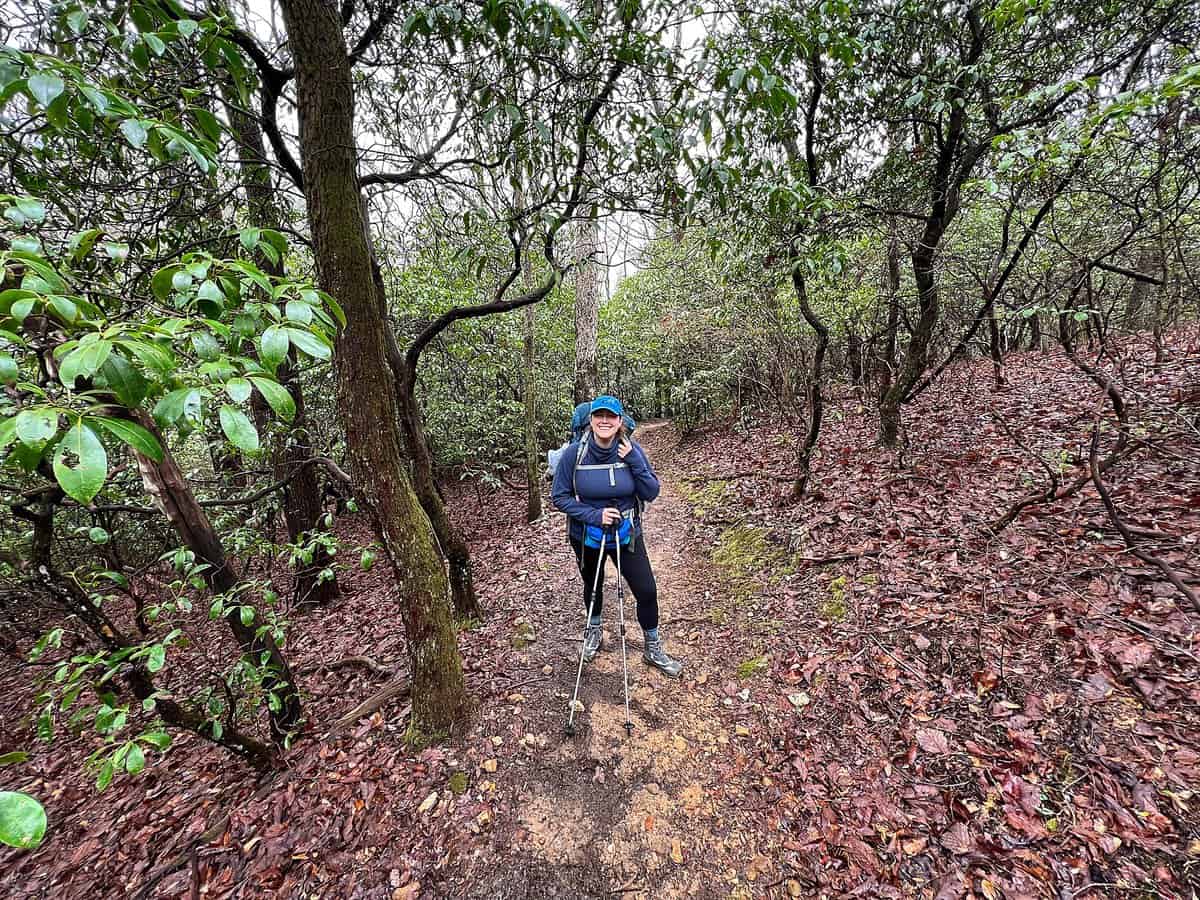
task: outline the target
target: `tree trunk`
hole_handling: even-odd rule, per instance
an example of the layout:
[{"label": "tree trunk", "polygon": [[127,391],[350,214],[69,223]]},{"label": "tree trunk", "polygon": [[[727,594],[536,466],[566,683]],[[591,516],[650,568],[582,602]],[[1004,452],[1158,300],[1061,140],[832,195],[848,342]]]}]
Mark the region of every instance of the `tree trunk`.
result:
[{"label": "tree trunk", "polygon": [[[534,522],[542,516],[542,494],[540,472],[540,456],[537,441],[537,401],[535,336],[536,316],[536,306],[532,304],[524,309],[525,330],[523,351],[524,358],[525,459],[527,486],[527,522]],[[527,245],[524,250],[523,287],[527,292],[533,289],[534,283],[530,256]]]},{"label": "tree trunk", "polygon": [[575,357],[573,398],[575,405],[596,397],[599,382],[597,368],[598,326],[600,295],[600,268],[597,257],[599,250],[599,224],[595,204],[590,204],[584,207],[576,233],[576,257],[578,261],[575,284]]},{"label": "tree trunk", "polygon": [[1040,315],[1036,313],[1028,318],[1030,329],[1030,338],[1027,347],[1028,351],[1040,351],[1042,348],[1042,336]]},{"label": "tree trunk", "polygon": [[363,508],[371,515],[380,541],[399,585],[411,669],[414,735],[442,734],[464,717],[468,703],[447,593],[446,575],[437,552],[430,523],[406,474],[399,424],[402,414],[388,360],[388,325],[372,269],[372,257],[360,198],[353,119],[354,103],[350,64],[337,6],[326,0],[282,0],[281,5],[294,60],[305,195],[320,285],[341,302],[348,322],[337,338],[335,359],[339,413],[345,433],[348,458]]},{"label": "tree trunk", "polygon": [[863,339],[854,331],[850,331],[847,335],[847,362],[852,385],[862,385],[864,373],[863,360]]},{"label": "tree trunk", "polygon": [[999,391],[1004,388],[1003,358],[1000,340],[1000,331],[995,309],[995,304],[993,303],[988,306],[987,318],[989,335],[989,350],[993,364],[994,390]]},{"label": "tree trunk", "polygon": [[473,619],[481,620],[485,617],[473,584],[473,567],[469,546],[449,517],[434,477],[432,456],[424,433],[419,405],[415,397],[416,373],[409,370],[407,362],[402,362],[401,376],[396,385],[400,414],[399,422],[412,466],[413,487],[419,502],[429,521],[448,567],[451,598],[455,616],[462,621]]},{"label": "tree trunk", "polygon": [[[277,370],[279,380],[293,398],[296,410],[288,431],[281,435],[272,450],[271,458],[274,477],[278,482],[300,469],[286,484],[283,493],[283,512],[290,542],[299,544],[317,525],[322,509],[318,467],[306,464],[312,455],[312,444],[306,416],[303,392],[295,367],[295,349],[290,347],[288,357]],[[239,154],[240,173],[251,221],[258,225],[278,230],[283,220],[274,198],[261,128],[257,120],[240,108],[234,91],[227,84],[223,89],[226,107]],[[317,545],[311,563],[301,565],[297,570],[294,595],[297,605],[327,605],[340,597],[340,589],[333,567],[333,560],[323,545]],[[284,274],[282,259],[277,264],[264,256],[260,261],[264,270],[275,276]],[[265,412],[265,400],[255,391],[252,401],[260,413]]]},{"label": "tree trunk", "polygon": [[798,266],[792,266],[792,279],[800,309],[806,321],[816,331],[817,341],[810,375],[809,396],[809,425],[805,440],[799,452],[797,462],[797,473],[792,492],[793,499],[799,499],[805,496],[811,472],[811,461],[818,441],[823,414],[823,396],[822,387],[824,358],[829,342],[829,329],[815,314],[808,300],[805,280]]},{"label": "tree trunk", "polygon": [[879,367],[879,394],[881,398],[886,395],[894,380],[897,366],[897,350],[900,313],[900,303],[899,292],[901,280],[899,239],[894,221],[892,221],[885,263],[885,279],[888,308],[883,352]]}]

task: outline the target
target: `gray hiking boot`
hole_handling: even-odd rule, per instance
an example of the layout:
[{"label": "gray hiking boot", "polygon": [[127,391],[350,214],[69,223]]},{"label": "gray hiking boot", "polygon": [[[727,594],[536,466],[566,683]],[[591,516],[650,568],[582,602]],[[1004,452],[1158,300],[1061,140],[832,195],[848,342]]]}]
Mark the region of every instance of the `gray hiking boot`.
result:
[{"label": "gray hiking boot", "polygon": [[665,651],[661,639],[647,639],[645,641],[645,648],[643,656],[644,662],[660,670],[670,677],[679,677],[683,666],[681,661],[671,658]]},{"label": "gray hiking boot", "polygon": [[597,652],[601,649],[603,640],[603,633],[601,625],[589,625],[585,627],[584,637],[583,656],[584,662],[589,662],[593,660]]}]

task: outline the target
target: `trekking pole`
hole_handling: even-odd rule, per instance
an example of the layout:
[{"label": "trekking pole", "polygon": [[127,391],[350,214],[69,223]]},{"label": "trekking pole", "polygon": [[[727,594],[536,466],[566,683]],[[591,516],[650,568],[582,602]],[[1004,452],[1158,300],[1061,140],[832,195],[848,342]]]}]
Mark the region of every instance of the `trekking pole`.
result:
[{"label": "trekking pole", "polygon": [[[584,633],[584,638],[581,644],[580,658],[574,690],[570,705],[568,718],[565,728],[565,732],[568,736],[572,736],[576,733],[573,721],[581,681],[586,645],[587,626],[590,625],[593,606],[604,563],[604,555],[607,532],[602,530],[595,575],[592,588],[587,603]],[[582,562],[585,546],[581,544],[580,557],[580,570],[582,576],[583,570]]]},{"label": "trekking pole", "polygon": [[617,590],[622,659],[625,714],[625,721],[624,726],[628,736],[632,735],[633,724],[630,717],[629,694],[629,685],[627,663],[626,640],[626,629],[623,608],[624,585],[621,566],[621,544],[618,524],[615,534],[617,578]]}]

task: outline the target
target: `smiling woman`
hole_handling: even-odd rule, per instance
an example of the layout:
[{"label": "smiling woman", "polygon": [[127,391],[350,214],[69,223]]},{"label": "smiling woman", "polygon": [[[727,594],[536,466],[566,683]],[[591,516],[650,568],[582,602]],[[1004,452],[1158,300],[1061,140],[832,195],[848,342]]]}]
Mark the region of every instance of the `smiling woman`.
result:
[{"label": "smiling woman", "polygon": [[[583,658],[589,662],[602,647],[603,577],[595,577],[606,559],[620,560],[619,571],[637,600],[637,618],[645,634],[643,661],[674,678],[680,674],[683,664],[667,655],[658,632],[657,587],[642,537],[641,506],[659,496],[660,484],[642,448],[628,436],[622,404],[616,397],[604,395],[593,400],[590,410],[590,431],[566,450],[555,473],[552,495],[555,506],[570,517],[569,536],[584,582],[584,606],[591,612],[585,632]],[[595,587],[589,606],[589,586]]]}]

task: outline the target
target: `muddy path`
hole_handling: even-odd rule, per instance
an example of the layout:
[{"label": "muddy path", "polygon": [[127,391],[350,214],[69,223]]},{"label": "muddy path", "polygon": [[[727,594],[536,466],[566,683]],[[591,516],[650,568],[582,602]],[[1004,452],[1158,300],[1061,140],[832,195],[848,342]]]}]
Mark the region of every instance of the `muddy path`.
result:
[{"label": "muddy path", "polygon": [[[628,591],[625,600],[631,734],[626,735],[615,569],[606,571],[604,648],[584,670],[575,736],[565,735],[564,727],[577,666],[583,619],[580,574],[566,564],[554,568],[554,592],[562,601],[548,607],[524,658],[528,673],[553,671],[538,687],[518,694],[529,733],[521,738],[531,750],[520,773],[509,773],[502,788],[513,792],[513,819],[492,844],[497,857],[475,859],[461,885],[466,897],[725,897],[750,894],[752,884],[775,882],[770,841],[763,836],[755,786],[729,771],[744,739],[713,687],[731,678],[742,648],[722,629],[719,643],[710,632],[716,580],[704,548],[690,542],[689,512],[675,482],[671,456],[675,435],[669,427],[646,428],[638,434],[662,480],[662,495],[646,510],[646,541],[659,588],[661,628],[669,652],[685,661],[682,677],[673,680],[642,662],[642,636]],[[564,543],[558,554],[569,561],[571,553]],[[552,528],[562,528],[562,517],[555,513]]]}]

